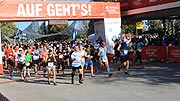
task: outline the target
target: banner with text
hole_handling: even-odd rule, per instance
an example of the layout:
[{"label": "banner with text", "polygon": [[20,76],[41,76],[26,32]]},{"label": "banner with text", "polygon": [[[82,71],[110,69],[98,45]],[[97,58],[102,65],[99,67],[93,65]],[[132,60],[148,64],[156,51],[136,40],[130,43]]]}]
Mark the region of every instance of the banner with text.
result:
[{"label": "banner with text", "polygon": [[143,47],[142,52],[142,58],[145,59],[156,59],[161,60],[162,59],[166,59],[166,47],[164,46],[146,46],[148,47]]},{"label": "banner with text", "polygon": [[168,60],[171,61],[180,61],[180,47],[178,46],[173,47],[172,45],[172,47],[168,47]]},{"label": "banner with text", "polygon": [[9,0],[0,0],[0,19],[1,21],[8,20],[38,20],[57,19],[88,19],[107,18],[120,18],[121,14],[120,13],[120,3],[110,2],[47,2],[37,1],[39,2],[33,1],[27,1]]}]

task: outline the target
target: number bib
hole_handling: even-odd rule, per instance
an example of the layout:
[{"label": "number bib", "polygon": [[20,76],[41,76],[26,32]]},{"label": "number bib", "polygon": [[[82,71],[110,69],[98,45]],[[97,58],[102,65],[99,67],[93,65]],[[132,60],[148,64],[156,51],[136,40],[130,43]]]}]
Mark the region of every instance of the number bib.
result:
[{"label": "number bib", "polygon": [[30,66],[30,63],[28,62],[27,61],[25,65],[27,66]]},{"label": "number bib", "polygon": [[127,55],[128,54],[128,50],[123,50],[124,54]]},{"label": "number bib", "polygon": [[54,65],[54,63],[52,62],[48,62],[48,67],[53,67]]}]

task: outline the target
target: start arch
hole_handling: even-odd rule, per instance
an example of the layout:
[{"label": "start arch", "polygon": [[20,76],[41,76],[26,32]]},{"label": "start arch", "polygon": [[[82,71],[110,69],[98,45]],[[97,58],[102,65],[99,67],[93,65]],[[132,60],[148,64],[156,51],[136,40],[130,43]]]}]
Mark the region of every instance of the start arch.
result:
[{"label": "start arch", "polygon": [[[116,36],[117,38],[121,32],[121,20],[120,3],[114,2],[53,2],[35,1],[31,1],[11,0],[0,0],[0,22],[7,21],[31,21],[40,20],[61,19],[95,19],[93,20],[98,19],[98,20],[95,24],[96,40],[100,35],[105,42],[106,42],[108,49],[108,53],[114,53],[113,50],[113,44],[112,37]],[[1,74],[3,73],[2,66],[2,54],[0,54],[0,75]],[[3,51],[0,48],[0,53]],[[0,40],[1,42],[1,38],[0,36]]]}]

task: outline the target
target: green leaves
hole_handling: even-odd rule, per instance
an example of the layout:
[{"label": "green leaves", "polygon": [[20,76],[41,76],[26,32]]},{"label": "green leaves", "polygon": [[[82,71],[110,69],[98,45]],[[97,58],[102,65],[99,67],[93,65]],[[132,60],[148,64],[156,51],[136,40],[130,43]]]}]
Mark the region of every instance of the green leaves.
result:
[{"label": "green leaves", "polygon": [[5,35],[11,37],[9,36],[13,36],[13,34],[16,28],[16,25],[12,22],[1,22],[0,24],[1,30],[0,30],[2,35]]}]

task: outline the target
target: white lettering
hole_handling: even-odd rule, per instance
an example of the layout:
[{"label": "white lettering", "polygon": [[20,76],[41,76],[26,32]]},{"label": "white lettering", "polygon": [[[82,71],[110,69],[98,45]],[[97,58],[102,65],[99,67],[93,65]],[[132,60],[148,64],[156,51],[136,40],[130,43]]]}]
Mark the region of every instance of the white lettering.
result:
[{"label": "white lettering", "polygon": [[56,16],[62,16],[62,4],[55,4],[56,12]]},{"label": "white lettering", "polygon": [[53,4],[48,4],[47,7],[47,14],[50,16],[55,16],[55,9],[53,8],[55,8]]},{"label": "white lettering", "polygon": [[26,16],[25,9],[23,4],[19,4],[18,7],[17,16]]},{"label": "white lettering", "polygon": [[81,8],[82,12],[81,13],[82,16],[87,16],[88,14],[88,10],[87,5],[83,4],[82,3]]},{"label": "white lettering", "polygon": [[39,16],[41,11],[42,11],[42,4],[36,4],[36,16]]},{"label": "white lettering", "polygon": [[65,5],[64,3],[63,8],[63,15],[66,16],[70,16],[70,5],[69,4]]},{"label": "white lettering", "polygon": [[76,4],[73,4],[71,5],[72,9],[72,15],[75,16],[76,14]]},{"label": "white lettering", "polygon": [[26,4],[26,10],[27,16],[34,16],[34,8],[35,10],[34,4]]}]

